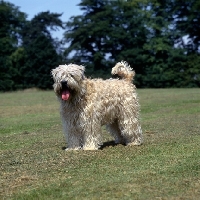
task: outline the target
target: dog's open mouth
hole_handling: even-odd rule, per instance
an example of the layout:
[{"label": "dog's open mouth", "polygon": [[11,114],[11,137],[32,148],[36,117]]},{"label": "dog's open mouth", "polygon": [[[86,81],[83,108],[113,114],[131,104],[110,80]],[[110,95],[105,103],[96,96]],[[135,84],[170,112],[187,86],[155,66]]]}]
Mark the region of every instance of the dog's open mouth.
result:
[{"label": "dog's open mouth", "polygon": [[61,92],[62,100],[66,100],[64,101],[68,100],[71,94],[70,90],[67,85],[67,82],[65,81],[63,81],[61,82],[62,86],[62,91]]},{"label": "dog's open mouth", "polygon": [[68,100],[70,96],[70,94],[69,90],[63,90],[62,93],[62,100]]}]

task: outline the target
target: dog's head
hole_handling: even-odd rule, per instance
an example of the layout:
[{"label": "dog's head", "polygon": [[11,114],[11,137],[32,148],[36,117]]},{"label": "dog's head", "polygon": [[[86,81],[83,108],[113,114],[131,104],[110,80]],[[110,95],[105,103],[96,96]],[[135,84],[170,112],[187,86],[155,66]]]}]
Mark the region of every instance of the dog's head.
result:
[{"label": "dog's head", "polygon": [[69,100],[71,96],[72,96],[76,93],[80,92],[81,88],[82,81],[84,80],[84,70],[85,70],[84,66],[81,66],[73,64],[68,64],[70,65],[60,65],[56,68],[51,71],[51,73],[53,77],[54,82],[53,87],[55,92],[57,96],[62,98],[62,100]]}]

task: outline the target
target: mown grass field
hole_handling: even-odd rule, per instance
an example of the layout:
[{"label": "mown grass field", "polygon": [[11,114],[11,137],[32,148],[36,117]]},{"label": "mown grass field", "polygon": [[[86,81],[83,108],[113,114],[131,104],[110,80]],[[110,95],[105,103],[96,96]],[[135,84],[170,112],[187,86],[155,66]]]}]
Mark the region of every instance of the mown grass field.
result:
[{"label": "mown grass field", "polygon": [[112,142],[108,143],[113,139],[104,131],[103,139],[107,142],[102,150],[94,151],[75,151],[67,152],[62,149],[66,146],[62,132],[62,128],[59,113],[59,105],[53,91],[46,91],[28,90],[19,92],[7,93],[0,93],[0,199],[46,199],[50,200],[57,199],[132,199],[200,199],[200,193],[200,89],[143,89],[138,90],[141,107],[141,119],[145,142],[142,146],[128,147],[120,145],[114,146]]}]

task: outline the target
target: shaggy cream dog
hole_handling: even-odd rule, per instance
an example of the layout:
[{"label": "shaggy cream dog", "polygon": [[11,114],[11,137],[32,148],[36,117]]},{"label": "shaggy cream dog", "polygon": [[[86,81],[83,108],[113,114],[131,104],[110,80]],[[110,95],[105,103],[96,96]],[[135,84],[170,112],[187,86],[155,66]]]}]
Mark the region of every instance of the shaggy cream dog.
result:
[{"label": "shaggy cream dog", "polygon": [[139,105],[136,91],[136,87],[132,84],[132,80],[135,74],[126,62],[123,61],[116,64],[112,70],[112,74],[116,74],[122,79],[110,79],[106,80],[98,79],[89,79],[85,77],[84,72],[85,68],[76,64],[60,65],[56,68],[52,70],[52,74],[54,81],[53,87],[60,103],[60,110],[64,131],[68,146],[66,150],[76,150],[80,149],[87,150],[95,150],[99,148],[101,144],[101,129],[102,125],[106,125],[107,129],[115,139],[115,142],[128,145],[138,145],[142,144],[142,132],[139,120]]}]

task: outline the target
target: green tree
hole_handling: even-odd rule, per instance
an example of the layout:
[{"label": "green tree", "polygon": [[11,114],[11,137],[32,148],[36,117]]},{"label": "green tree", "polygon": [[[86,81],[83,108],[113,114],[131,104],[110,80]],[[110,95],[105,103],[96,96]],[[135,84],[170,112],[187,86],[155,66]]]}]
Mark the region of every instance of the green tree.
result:
[{"label": "green tree", "polygon": [[144,21],[144,12],[140,10],[142,5],[138,5],[136,8],[131,6],[127,2],[119,1],[83,0],[79,5],[81,10],[84,12],[83,15],[74,17],[67,23],[65,35],[65,42],[70,43],[69,48],[66,49],[66,55],[69,58],[70,53],[73,52],[72,62],[73,61],[80,63],[86,63],[89,74],[96,74],[96,76],[101,76],[110,77],[110,69],[116,61],[119,61],[124,59],[133,65],[137,73],[142,73],[143,69],[142,60],[144,60],[146,56],[143,56],[143,46],[146,41],[147,30]]},{"label": "green tree", "polygon": [[62,22],[59,18],[61,14],[52,13],[48,12],[42,12],[37,15],[30,21],[28,21],[24,30],[22,34],[23,38],[23,42],[22,44],[26,54],[25,58],[26,58],[24,66],[21,72],[23,75],[24,83],[24,87],[37,87],[45,89],[52,87],[52,81],[50,77],[50,70],[55,67],[59,65],[61,61],[61,57],[58,53],[56,48],[57,46],[57,42],[51,35],[51,31],[57,30],[57,28],[62,27]]},{"label": "green tree", "polygon": [[104,44],[105,42],[105,38],[109,30],[109,26],[110,22],[109,16],[112,16],[111,11],[107,5],[106,1],[96,1],[84,0],[79,5],[84,12],[84,15],[76,16],[71,18],[71,19],[67,24],[66,28],[69,29],[65,33],[65,42],[70,43],[69,46],[65,52],[66,56],[70,55],[71,52],[74,53],[72,60],[78,63],[86,63],[90,67],[89,69],[92,75],[94,71],[105,70],[105,65],[102,64],[105,60],[105,48]]},{"label": "green tree", "polygon": [[[146,1],[148,0],[120,0],[116,1],[88,0],[82,0],[79,5],[84,15],[72,17],[66,25],[66,31],[64,36],[65,40],[69,45],[65,52],[66,57],[70,61],[78,63],[85,63],[89,75],[95,74],[95,76],[110,77],[110,69],[116,61],[125,60],[129,62],[136,72],[136,78],[135,83],[140,87],[194,87],[199,86],[199,70],[197,64],[199,60],[199,13],[197,13],[199,8],[199,1],[192,0],[188,1],[168,0],[164,1],[158,0]],[[182,38],[188,34],[188,40],[186,43]],[[195,59],[195,62],[190,62],[191,57]]]},{"label": "green tree", "polygon": [[20,36],[21,30],[23,30],[25,24],[26,14],[22,12],[19,11],[18,7],[17,7],[12,4],[1,0],[0,3],[0,78],[0,89],[1,91],[12,90],[15,84],[16,83],[12,80],[12,76],[14,72],[14,71],[10,57],[11,54],[16,51],[21,40]]},{"label": "green tree", "polygon": [[[187,1],[179,0],[173,0],[175,1],[174,10],[174,14],[176,17],[176,28],[181,31],[179,32],[181,33],[180,38],[180,43],[182,47],[186,49],[188,53],[192,53],[197,52],[199,53],[200,43],[200,0],[191,0]],[[188,36],[187,41],[184,41],[181,36]]]},{"label": "green tree", "polygon": [[181,1],[175,0],[173,0],[173,8],[174,26],[173,26],[176,33],[175,36],[175,41],[179,50],[182,50],[185,60],[184,64],[180,64],[181,68],[177,77],[179,76],[182,77],[181,82],[179,80],[179,85],[177,86],[188,87],[199,87],[200,85],[200,70],[199,66],[200,52],[200,35],[199,37],[200,31],[200,1],[198,0],[191,0],[187,1],[179,0]]},{"label": "green tree", "polygon": [[147,51],[146,54],[147,56],[145,68],[143,76],[143,87],[158,87],[156,88],[165,87],[170,87],[174,84],[173,80],[177,73],[174,66],[171,62],[174,54],[178,51],[180,55],[181,51],[174,48],[175,41],[174,38],[177,33],[174,28],[173,7],[172,1],[163,1],[158,0],[154,1],[149,1],[147,4],[147,14],[148,18],[146,18],[147,26],[149,31],[148,34],[148,41],[144,44],[143,48]]}]

